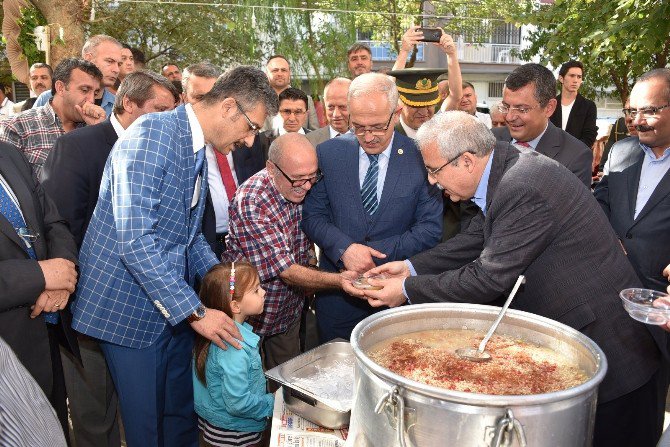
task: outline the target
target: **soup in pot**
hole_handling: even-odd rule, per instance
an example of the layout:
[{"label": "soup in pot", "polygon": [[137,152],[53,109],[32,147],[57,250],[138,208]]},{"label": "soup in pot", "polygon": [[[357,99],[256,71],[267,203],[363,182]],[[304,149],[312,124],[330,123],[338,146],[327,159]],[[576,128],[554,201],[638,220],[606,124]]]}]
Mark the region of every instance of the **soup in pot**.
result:
[{"label": "soup in pot", "polygon": [[525,395],[546,393],[567,389],[583,383],[588,379],[588,374],[573,361],[561,353],[518,339],[502,335],[494,335],[487,344],[486,350],[493,358],[485,362],[474,362],[460,357],[455,353],[456,349],[463,347],[477,348],[485,334],[469,330],[453,329],[414,332],[391,338],[377,344],[368,353],[369,357],[377,363],[395,373],[415,381],[429,385],[458,391],[496,395]]}]

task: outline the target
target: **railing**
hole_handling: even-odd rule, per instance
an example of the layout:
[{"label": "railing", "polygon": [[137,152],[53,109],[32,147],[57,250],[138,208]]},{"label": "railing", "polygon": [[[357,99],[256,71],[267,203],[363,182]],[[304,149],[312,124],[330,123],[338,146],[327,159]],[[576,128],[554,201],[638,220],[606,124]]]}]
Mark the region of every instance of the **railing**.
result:
[{"label": "railing", "polygon": [[520,45],[500,44],[479,44],[458,42],[458,47],[459,61],[473,63],[489,63],[512,64],[520,64],[524,62],[517,55],[520,48]]},{"label": "railing", "polygon": [[[359,42],[367,45],[371,48],[373,61],[395,61],[397,56],[395,50],[389,42],[381,41],[359,41]],[[418,45],[418,51],[416,61],[424,61],[424,45]]]}]

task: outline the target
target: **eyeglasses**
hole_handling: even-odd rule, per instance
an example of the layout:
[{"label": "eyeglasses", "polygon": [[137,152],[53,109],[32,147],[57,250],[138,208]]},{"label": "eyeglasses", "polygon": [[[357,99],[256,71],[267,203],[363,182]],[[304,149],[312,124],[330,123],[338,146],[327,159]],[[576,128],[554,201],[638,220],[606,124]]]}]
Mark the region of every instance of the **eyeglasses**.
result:
[{"label": "eyeglasses", "polygon": [[289,183],[290,181],[291,187],[295,188],[304,186],[308,182],[313,185],[320,181],[323,177],[322,172],[318,168],[315,176],[304,179],[291,179],[277,164],[273,163],[273,164],[286,179]]},{"label": "eyeglasses", "polygon": [[380,128],[377,126],[370,128],[365,128],[365,126],[360,126],[352,123],[352,126],[354,130],[354,134],[358,136],[363,136],[368,132],[375,136],[384,136],[390,126],[391,120],[395,113],[394,110],[389,117],[389,118],[384,128]]},{"label": "eyeglasses", "polygon": [[450,159],[445,163],[439,167],[434,169],[432,169],[426,166],[427,173],[434,178],[436,178],[436,176],[439,172],[441,170],[445,167],[450,164],[464,154],[462,153]]},{"label": "eyeglasses", "polygon": [[299,109],[297,110],[286,109],[282,109],[278,111],[282,116],[289,117],[290,115],[294,115],[298,118],[303,116],[307,112],[304,110]]},{"label": "eyeglasses", "polygon": [[253,134],[253,135],[257,135],[260,131],[261,128],[253,123],[247,115],[243,110],[241,106],[237,100],[235,100],[237,107],[240,112],[244,117],[249,127],[249,132]]},{"label": "eyeglasses", "polygon": [[639,115],[649,118],[653,118],[657,117],[660,112],[666,108],[670,107],[670,104],[665,104],[667,105],[656,107],[653,106],[641,108],[640,109],[626,108],[622,109],[623,114],[634,119]]},{"label": "eyeglasses", "polygon": [[524,115],[531,111],[531,110],[542,107],[541,106],[525,107],[526,106],[518,107],[512,107],[503,105],[499,105],[498,107],[498,111],[506,115],[511,111],[513,112],[517,112],[519,114]]}]

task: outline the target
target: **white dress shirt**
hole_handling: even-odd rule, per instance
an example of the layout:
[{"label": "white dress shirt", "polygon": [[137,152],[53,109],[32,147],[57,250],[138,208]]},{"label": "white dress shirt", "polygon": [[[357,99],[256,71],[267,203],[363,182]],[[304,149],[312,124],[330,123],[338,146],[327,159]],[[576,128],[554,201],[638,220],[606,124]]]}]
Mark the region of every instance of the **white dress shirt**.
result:
[{"label": "white dress shirt", "polygon": [[[202,128],[192,108],[191,104],[187,104],[185,108],[192,134],[193,150],[194,155],[205,146],[205,140]],[[195,184],[191,207],[192,208],[196,206],[200,197],[200,190],[202,178],[199,174]]]},{"label": "white dress shirt", "polygon": [[[381,199],[386,175],[393,143],[393,137],[388,146],[383,152],[379,154],[378,163],[377,190],[377,196],[378,204]],[[370,164],[370,162],[367,153],[359,145],[359,176],[360,188],[362,188],[365,177]]]},{"label": "white dress shirt", "polygon": [[[208,167],[208,186],[212,201],[216,219],[216,233],[227,233],[229,220],[229,202],[218,165],[215,150],[209,143],[206,147],[206,156]],[[239,184],[233,162],[232,151],[226,155],[236,187],[240,185]],[[248,148],[242,148],[239,150],[248,150]]]}]

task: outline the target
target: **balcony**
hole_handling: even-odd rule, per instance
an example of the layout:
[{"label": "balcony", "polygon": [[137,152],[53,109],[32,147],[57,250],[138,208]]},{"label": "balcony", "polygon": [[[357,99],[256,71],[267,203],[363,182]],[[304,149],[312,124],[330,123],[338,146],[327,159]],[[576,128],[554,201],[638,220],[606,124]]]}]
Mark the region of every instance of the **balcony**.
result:
[{"label": "balcony", "polygon": [[481,44],[458,42],[458,49],[459,61],[466,63],[488,63],[511,64],[522,64],[523,62],[519,57],[517,53],[520,49],[520,45],[508,44],[491,44],[487,43]]}]

